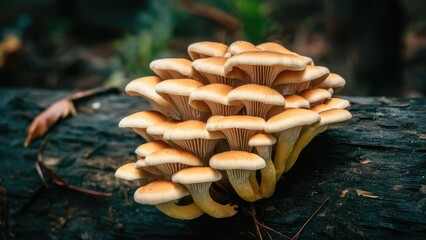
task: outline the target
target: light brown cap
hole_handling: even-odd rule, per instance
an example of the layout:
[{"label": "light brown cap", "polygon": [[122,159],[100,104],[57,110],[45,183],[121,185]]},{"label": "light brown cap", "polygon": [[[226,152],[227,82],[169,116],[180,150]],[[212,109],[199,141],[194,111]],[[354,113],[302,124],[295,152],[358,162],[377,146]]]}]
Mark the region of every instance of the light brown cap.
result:
[{"label": "light brown cap", "polygon": [[151,110],[149,111],[144,111],[135,113],[128,116],[122,119],[119,123],[119,127],[122,128],[146,128],[154,124],[162,121],[166,121],[168,118],[158,111]]},{"label": "light brown cap", "polygon": [[136,154],[142,157],[145,157],[152,153],[165,148],[169,148],[170,146],[162,141],[154,141],[146,143],[140,145],[135,151]]},{"label": "light brown cap", "polygon": [[141,96],[153,101],[159,104],[164,106],[171,107],[172,105],[165,99],[161,96],[156,93],[155,91],[155,87],[158,83],[162,81],[161,79],[155,76],[146,76],[148,77],[144,77],[136,79],[127,84],[125,90],[129,95],[134,96]]},{"label": "light brown cap", "polygon": [[261,51],[256,46],[249,42],[245,41],[235,41],[229,46],[227,51],[231,56],[234,55],[244,52],[251,51]]},{"label": "light brown cap", "polygon": [[216,84],[209,84],[198,88],[193,91],[190,96],[189,100],[189,104],[196,109],[201,108],[203,109],[204,104],[208,102],[212,102],[217,103],[224,105],[243,105],[240,103],[235,103],[231,104],[228,100],[228,95],[233,89],[232,87],[224,84],[214,83]]},{"label": "light brown cap", "polygon": [[318,85],[317,85],[314,87],[329,89],[327,88],[332,88],[333,90],[333,92],[337,92],[341,90],[345,85],[346,83],[344,79],[339,75],[334,73],[330,73],[325,80]]},{"label": "light brown cap", "polygon": [[192,67],[192,63],[190,60],[182,58],[164,58],[155,60],[150,63],[150,67],[160,78],[164,80],[169,79],[174,79],[189,78],[196,79],[199,81],[204,81],[201,75]]},{"label": "light brown cap", "polygon": [[289,95],[285,96],[285,102],[286,100],[285,108],[309,108],[310,106],[309,102],[304,98],[298,95]]},{"label": "light brown cap", "polygon": [[232,90],[228,95],[228,100],[231,102],[236,101],[249,102],[247,101],[254,102],[259,102],[271,105],[284,105],[285,101],[284,97],[278,92],[272,88],[260,85],[254,84],[246,84]]},{"label": "light brown cap", "polygon": [[237,128],[255,130],[263,130],[263,129],[265,125],[265,121],[263,118],[251,116],[237,115],[235,116],[234,116],[211,117],[207,122],[206,128],[210,131],[216,131],[233,128]]},{"label": "light brown cap", "polygon": [[144,186],[137,189],[134,195],[134,200],[139,203],[143,204],[154,205],[174,201],[186,196],[190,195],[190,193],[183,185],[166,180],[158,180],[148,184]]},{"label": "light brown cap", "polygon": [[187,120],[189,121],[182,122],[177,124],[171,128],[167,130],[164,134],[164,138],[167,140],[181,140],[202,139],[222,139],[226,137],[221,132],[217,131],[208,131],[206,127],[206,123],[196,120]]},{"label": "light brown cap", "polygon": [[265,131],[269,133],[281,132],[281,131],[289,129],[294,127],[306,125],[314,123],[320,121],[320,116],[316,113],[310,110],[304,109],[287,109],[279,114],[271,118],[266,122],[265,127]]},{"label": "light brown cap", "polygon": [[331,98],[331,93],[328,91],[324,89],[318,88],[314,88],[316,89],[308,89],[303,91],[299,93],[299,95],[307,100],[311,105],[314,103],[315,103]]},{"label": "light brown cap", "polygon": [[206,76],[204,77],[210,81],[208,82],[214,83],[216,82],[211,75],[215,75],[223,77],[239,79],[241,82],[244,76],[242,72],[238,69],[234,71],[230,71],[226,73],[224,70],[224,66],[228,58],[222,57],[210,57],[208,58],[204,58],[196,60],[192,63],[192,66],[203,75]]},{"label": "light brown cap", "polygon": [[124,165],[117,169],[115,173],[115,177],[119,179],[131,181],[132,180],[136,180],[138,179],[152,177],[153,175],[141,169],[139,169],[135,168],[135,164],[133,161],[132,163],[128,163]]},{"label": "light brown cap", "polygon": [[276,138],[271,135],[272,134],[263,133],[259,133],[257,134],[252,136],[250,139],[248,144],[253,147],[258,146],[270,146],[276,143]]},{"label": "light brown cap", "polygon": [[147,128],[147,133],[153,135],[163,135],[166,131],[180,122],[180,121],[172,119],[173,120],[169,120],[162,122],[157,123]]},{"label": "light brown cap", "polygon": [[240,169],[249,170],[255,170],[263,168],[266,166],[265,160],[256,154],[243,151],[228,151],[219,153],[211,157],[209,162],[211,167],[220,170]]},{"label": "light brown cap", "polygon": [[329,98],[331,99],[327,99],[321,104],[315,106],[310,110],[317,112],[317,113],[332,109],[343,109],[350,106],[350,102],[348,100],[337,98]]},{"label": "light brown cap", "polygon": [[150,154],[145,157],[145,163],[147,166],[163,164],[172,163],[179,163],[190,166],[201,166],[203,165],[203,161],[201,160],[195,155],[187,151],[181,149],[171,148],[166,148],[157,151]]},{"label": "light brown cap", "polygon": [[279,52],[287,54],[292,54],[300,57],[304,59],[305,63],[308,65],[314,65],[313,61],[311,58],[304,56],[298,54],[289,50],[283,46],[277,43],[273,42],[265,42],[267,43],[263,43],[256,46],[258,48],[265,51],[270,51]]},{"label": "light brown cap", "polygon": [[351,119],[352,116],[350,112],[346,110],[342,109],[329,109],[331,110],[324,111],[319,113],[321,119],[319,123],[316,124],[320,126],[332,124],[345,121]]},{"label": "light brown cap", "polygon": [[199,42],[193,43],[188,46],[188,53],[192,60],[200,59],[209,57],[220,56],[224,56],[228,48],[228,46],[224,44],[216,42],[206,41],[203,41]]},{"label": "light brown cap", "polygon": [[174,182],[184,184],[189,184],[206,183],[215,182],[221,179],[222,177],[221,173],[218,171],[210,167],[192,167],[188,168],[182,169],[174,174],[173,173],[172,180]]},{"label": "light brown cap", "polygon": [[281,84],[298,83],[309,81],[311,81],[324,77],[328,76],[329,72],[330,72],[328,68],[320,66],[315,66],[307,65],[305,69],[301,71],[284,71],[279,74],[276,78],[272,86],[276,86]]},{"label": "light brown cap", "polygon": [[190,96],[191,92],[198,88],[202,86],[204,86],[204,84],[198,81],[191,79],[173,79],[169,80],[165,80],[156,85],[155,90],[158,93],[162,93],[172,95],[186,96]]}]

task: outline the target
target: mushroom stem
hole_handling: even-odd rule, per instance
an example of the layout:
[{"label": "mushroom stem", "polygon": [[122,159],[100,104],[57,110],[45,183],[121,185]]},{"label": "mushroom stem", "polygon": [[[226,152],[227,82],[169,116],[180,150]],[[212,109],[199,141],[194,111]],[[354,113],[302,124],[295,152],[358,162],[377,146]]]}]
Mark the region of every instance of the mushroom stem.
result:
[{"label": "mushroom stem", "polygon": [[275,154],[274,163],[276,171],[276,181],[278,181],[281,177],[285,170],[286,164],[286,162],[289,156],[292,151],[293,147],[299,136],[302,126],[298,126],[291,128],[287,129],[280,132]]},{"label": "mushroom stem", "polygon": [[[259,189],[255,175],[256,171],[252,170],[252,171],[243,170],[239,169],[234,169],[232,170],[227,170],[227,175],[228,173],[229,180],[234,189],[240,197],[247,201],[252,202],[259,200],[262,197],[259,192],[254,189],[253,190],[252,184],[256,187],[257,185],[257,190]],[[253,183],[253,177],[249,177],[252,176],[254,171],[254,180],[257,183]]]},{"label": "mushroom stem", "polygon": [[269,146],[264,147],[260,146],[256,146],[257,154],[265,160],[266,166],[260,170],[261,174],[261,178],[260,191],[263,197],[267,198],[271,196],[273,193],[275,189],[276,181],[275,169],[274,164],[271,158],[271,150]]},{"label": "mushroom stem", "polygon": [[235,207],[230,204],[223,205],[217,202],[212,199],[209,193],[209,189],[211,185],[211,183],[207,184],[185,184],[185,185],[191,193],[193,199],[197,206],[206,213],[211,216],[217,218],[231,217],[237,213]]},{"label": "mushroom stem", "polygon": [[203,214],[205,213],[194,203],[192,203],[188,205],[178,205],[171,201],[155,205],[156,208],[166,215],[170,217],[185,220],[191,220],[197,218]]},{"label": "mushroom stem", "polygon": [[310,127],[305,131],[303,132],[297,141],[294,145],[294,147],[289,156],[285,164],[285,167],[284,172],[288,172],[292,167],[295,163],[300,153],[315,136],[320,133],[326,130],[327,126],[328,125],[323,125],[321,126],[314,127]]},{"label": "mushroom stem", "polygon": [[249,181],[254,193],[257,194],[259,194],[260,190],[260,187],[256,177],[256,172],[258,171],[254,170],[252,172],[251,170],[249,177]]}]

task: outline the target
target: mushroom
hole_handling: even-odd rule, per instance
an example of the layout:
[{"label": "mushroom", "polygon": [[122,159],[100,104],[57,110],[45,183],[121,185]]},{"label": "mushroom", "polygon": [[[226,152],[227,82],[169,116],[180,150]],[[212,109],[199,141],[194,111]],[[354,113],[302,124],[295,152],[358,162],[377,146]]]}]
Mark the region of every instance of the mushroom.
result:
[{"label": "mushroom", "polygon": [[145,164],[148,166],[156,166],[163,174],[165,179],[170,179],[173,174],[181,169],[186,168],[192,166],[203,166],[203,161],[195,155],[187,151],[181,149],[171,148],[165,148],[152,153],[145,157]]},{"label": "mushroom", "polygon": [[285,96],[285,106],[273,106],[269,111],[266,119],[269,119],[274,116],[282,112],[286,109],[290,109],[292,108],[296,109],[301,108],[309,109],[310,107],[310,105],[308,101],[304,98],[298,95],[289,95]]},{"label": "mushroom", "polygon": [[276,142],[276,138],[269,134],[264,133],[260,133],[251,137],[249,141],[249,145],[256,148],[257,154],[265,160],[266,166],[260,170],[261,174],[260,194],[265,198],[270,197],[273,193],[275,189],[276,180],[274,163],[271,158],[272,152],[272,147]]},{"label": "mushroom", "polygon": [[189,100],[189,104],[196,109],[204,109],[204,106],[207,105],[211,111],[212,115],[221,115],[226,116],[235,115],[243,108],[243,104],[239,102],[235,102],[231,103],[228,99],[228,95],[233,89],[232,87],[224,84],[211,84],[195,89],[191,94]]},{"label": "mushroom", "polygon": [[133,163],[128,163],[118,168],[115,173],[115,177],[119,179],[126,180],[128,181],[139,180],[140,185],[145,185],[151,182],[156,180],[158,177],[142,169],[139,169],[135,168],[135,163],[131,162]]},{"label": "mushroom", "polygon": [[277,43],[271,42],[267,42],[257,45],[256,47],[262,50],[270,51],[279,52],[287,54],[291,54],[303,58],[307,66],[308,65],[314,65],[313,61],[311,58],[304,56],[298,54],[289,50],[283,46]]},{"label": "mushroom", "polygon": [[179,171],[172,176],[172,182],[179,183],[185,185],[190,192],[193,199],[197,206],[210,216],[217,218],[231,217],[237,213],[236,206],[233,206],[230,204],[223,205],[213,200],[209,192],[210,187],[213,182],[219,181],[222,177],[220,172],[210,167],[191,167]]},{"label": "mushroom", "polygon": [[327,77],[329,73],[329,69],[325,67],[317,66],[313,66],[307,65],[305,69],[301,71],[286,71],[282,72],[278,75],[273,83],[272,87],[281,93],[281,94],[286,95],[296,94],[310,87],[312,81],[316,83],[323,81]]},{"label": "mushroom", "polygon": [[345,109],[345,108],[350,106],[350,102],[347,100],[336,98],[329,98],[331,99],[327,99],[321,104],[314,106],[311,110],[318,113],[321,112],[332,109]]},{"label": "mushroom", "polygon": [[224,55],[228,58],[232,56],[243,52],[252,51],[261,51],[256,46],[249,42],[245,41],[235,41],[229,46],[226,54]]},{"label": "mushroom", "polygon": [[200,42],[198,42],[190,44],[187,49],[188,49],[188,53],[191,58],[193,61],[199,59],[211,57],[215,57],[224,56],[228,48],[228,46],[224,44],[216,42],[204,41]]},{"label": "mushroom", "polygon": [[240,150],[244,151],[251,152],[252,148],[248,145],[249,140],[252,136],[258,132],[263,130],[265,125],[265,120],[258,117],[236,115],[238,116],[215,116],[208,119],[206,127],[208,131],[221,131],[226,137],[231,150]]},{"label": "mushroom", "polygon": [[331,98],[331,93],[328,91],[324,89],[319,88],[316,88],[312,89],[308,89],[303,91],[299,93],[300,96],[306,99],[309,103],[311,108],[317,105],[322,103],[325,100]]},{"label": "mushroom", "polygon": [[119,123],[119,127],[122,128],[131,128],[137,133],[143,137],[146,141],[153,141],[153,139],[148,133],[147,135],[146,129],[150,126],[159,122],[166,121],[168,118],[161,113],[153,110],[149,110],[151,111],[144,111],[135,113],[128,116],[122,119]]},{"label": "mushroom", "polygon": [[240,69],[247,74],[250,79],[251,83],[261,85],[267,86],[271,86],[275,80],[278,74],[286,70],[299,71],[305,69],[306,65],[302,58],[289,54],[285,54],[276,52],[264,51],[252,51],[250,52],[243,52],[233,56],[229,58],[225,64],[224,69],[226,73],[232,71],[236,68]]},{"label": "mushroom", "polygon": [[126,86],[125,90],[129,95],[134,96],[141,96],[145,98],[153,107],[167,116],[174,118],[176,118],[178,113],[174,109],[172,104],[155,92],[155,87],[158,83],[162,81],[161,79],[155,76],[147,76],[149,77],[144,77],[136,79],[132,81]]},{"label": "mushroom", "polygon": [[162,59],[158,59],[151,62],[150,65],[151,70],[155,72],[160,78],[164,80],[171,79],[175,79],[188,78],[195,79],[201,82],[205,82],[204,78],[192,67],[192,63],[190,60],[182,58],[164,58]]},{"label": "mushroom", "polygon": [[172,119],[167,121],[157,123],[157,124],[152,125],[146,129],[147,133],[151,135],[152,138],[156,140],[160,140],[165,142],[169,145],[174,147],[174,143],[172,141],[166,140],[165,140],[163,136],[166,131],[170,128],[174,126],[178,123],[180,122],[180,121]]},{"label": "mushroom", "polygon": [[224,139],[225,137],[222,132],[216,131],[208,131],[206,128],[206,123],[200,121],[194,120],[189,120],[184,122],[179,123],[169,129],[164,133],[164,137],[166,140],[170,140],[185,150],[193,153],[203,160],[205,166],[208,166],[208,162],[209,158],[213,155],[213,151],[216,145],[220,139]]},{"label": "mushroom", "polygon": [[327,126],[331,124],[345,121],[350,119],[352,116],[349,111],[342,109],[329,109],[331,110],[324,111],[319,113],[321,120],[318,122],[309,126],[301,133],[300,137],[295,144],[293,149],[285,165],[285,172],[288,172],[292,167],[296,161],[300,153],[313,138],[318,134],[326,130]]},{"label": "mushroom", "polygon": [[152,153],[165,148],[169,148],[169,145],[161,141],[152,141],[154,142],[150,142],[142,144],[135,150],[135,152],[138,156],[138,160],[135,165],[135,168],[141,168],[154,175],[163,175],[162,173],[157,167],[153,166],[147,166],[145,163],[145,157]]},{"label": "mushroom", "polygon": [[226,74],[224,70],[224,66],[228,58],[222,57],[209,57],[211,58],[206,58],[195,60],[192,65],[208,82],[213,83],[220,83],[228,85],[233,87],[237,87],[243,84],[249,83],[248,81],[244,81],[245,75],[240,69],[235,69],[227,73]]},{"label": "mushroom", "polygon": [[196,80],[190,79],[174,79],[172,80],[165,80],[156,85],[155,91],[161,95],[169,97],[173,102],[175,106],[180,114],[180,120],[184,121],[189,120],[198,120],[205,121],[211,115],[210,110],[207,105],[202,108],[195,109],[188,104],[189,97],[192,91],[204,85]]},{"label": "mushroom", "polygon": [[344,79],[339,75],[335,73],[330,73],[325,80],[320,83],[314,87],[327,89],[332,88],[333,90],[333,92],[337,92],[341,90],[345,85],[346,83]]},{"label": "mushroom", "polygon": [[276,171],[276,179],[279,180],[285,169],[285,165],[286,161],[292,150],[294,145],[298,138],[301,130],[304,125],[308,125],[319,121],[320,119],[319,115],[312,111],[305,109],[288,109],[283,112],[269,119],[266,123],[264,128],[266,132],[271,133],[279,133],[278,141],[275,154],[274,163]]},{"label": "mushroom", "polygon": [[264,118],[266,118],[268,111],[274,106],[284,106],[285,102],[284,97],[280,93],[269,87],[253,84],[247,84],[236,88],[228,94],[228,99],[231,103],[236,102],[241,102],[244,104],[247,116],[254,116]]},{"label": "mushroom", "polygon": [[179,205],[174,202],[186,196],[190,195],[190,193],[185,187],[180,184],[176,183],[166,180],[159,180],[137,189],[134,195],[134,200],[139,203],[153,205],[163,213],[168,216],[174,218],[186,220],[194,219],[200,216],[204,213],[194,202],[188,205]]},{"label": "mushroom", "polygon": [[265,167],[266,165],[265,160],[256,154],[243,151],[229,151],[216,154],[210,159],[210,166],[215,169],[221,170],[225,170],[228,176],[229,181],[237,193],[240,197],[247,201],[253,202],[258,200],[262,197],[257,189],[253,189],[252,184],[250,180],[250,175],[257,170]]}]

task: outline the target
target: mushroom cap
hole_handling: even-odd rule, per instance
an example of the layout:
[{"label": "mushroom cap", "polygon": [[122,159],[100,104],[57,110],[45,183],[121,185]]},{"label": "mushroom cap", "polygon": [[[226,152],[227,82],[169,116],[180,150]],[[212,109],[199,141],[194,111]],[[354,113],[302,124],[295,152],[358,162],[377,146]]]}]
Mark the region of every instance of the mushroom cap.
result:
[{"label": "mushroom cap", "polygon": [[165,80],[156,85],[155,90],[158,93],[163,93],[171,95],[188,96],[192,93],[191,92],[200,87],[204,85],[204,84],[196,80],[190,79],[171,79],[169,80]]},{"label": "mushroom cap", "polygon": [[200,59],[206,57],[220,56],[224,56],[228,48],[228,46],[224,44],[216,42],[206,41],[200,41],[202,42],[198,42],[190,44],[187,49],[188,53],[192,60]]},{"label": "mushroom cap", "polygon": [[285,104],[285,108],[309,108],[310,106],[309,102],[304,98],[298,95],[288,95],[284,97],[286,102]]},{"label": "mushroom cap", "polygon": [[169,140],[181,140],[204,139],[222,139],[226,137],[221,132],[217,131],[208,131],[206,127],[206,123],[196,120],[189,120],[184,122],[179,123],[167,130],[164,134],[164,139]]},{"label": "mushroom cap", "polygon": [[167,202],[174,201],[186,196],[190,195],[190,193],[183,185],[166,180],[158,180],[148,184],[144,186],[137,189],[134,195],[134,200],[139,203],[144,204],[155,205]]},{"label": "mushroom cap", "polygon": [[166,121],[168,118],[164,115],[157,111],[151,110],[149,111],[144,111],[135,113],[128,116],[122,119],[119,123],[119,127],[122,128],[146,128],[154,124],[159,122]]},{"label": "mushroom cap", "polygon": [[304,98],[310,103],[312,103],[326,99],[332,98],[331,97],[331,93],[328,91],[324,89],[320,88],[316,88],[314,89],[308,89],[303,91],[299,93],[300,96]]},{"label": "mushroom cap", "polygon": [[220,170],[242,169],[245,170],[255,170],[263,168],[266,166],[265,160],[256,154],[243,151],[239,151],[231,150],[233,151],[228,151],[216,154],[217,155],[212,156],[209,162],[211,167]]},{"label": "mushroom cap", "polygon": [[161,79],[155,76],[148,76],[146,77],[138,78],[128,83],[125,89],[126,93],[127,93],[132,96],[141,96],[153,101],[163,106],[171,107],[172,106],[168,101],[158,94],[157,94],[155,90],[155,86],[160,82],[162,81]]},{"label": "mushroom cap", "polygon": [[215,131],[233,128],[237,128],[255,130],[263,130],[265,125],[265,121],[263,118],[251,116],[237,115],[235,116],[218,116],[210,117],[208,121],[207,122],[206,128],[210,131]]},{"label": "mushroom cap", "polygon": [[310,110],[317,112],[317,113],[331,109],[343,109],[350,106],[350,102],[348,100],[337,98],[329,98],[331,99],[327,99],[321,104],[315,106]]},{"label": "mushroom cap", "polygon": [[237,70],[228,72],[226,73],[224,70],[224,66],[228,58],[224,57],[210,57],[208,58],[204,58],[195,60],[192,64],[193,67],[202,74],[208,79],[209,79],[209,74],[214,75],[231,78],[241,79],[244,77],[241,71]]},{"label": "mushroom cap", "polygon": [[185,165],[194,166],[202,166],[204,162],[195,155],[187,151],[181,149],[171,148],[164,148],[166,149],[161,149],[146,156],[145,159],[145,163],[147,166],[163,164],[170,163],[180,163]]},{"label": "mushroom cap", "polygon": [[157,123],[148,127],[147,129],[147,133],[153,135],[162,135],[170,128],[174,126],[178,123],[180,122],[180,121],[172,119],[173,120],[169,120]]},{"label": "mushroom cap", "polygon": [[246,101],[259,102],[271,105],[284,105],[285,101],[284,97],[278,92],[272,88],[260,85],[254,84],[246,84],[233,89],[228,95],[228,99],[231,103],[234,101]]},{"label": "mushroom cap", "polygon": [[338,92],[339,91],[344,87],[346,83],[343,77],[335,73],[330,73],[325,80],[315,87],[322,88],[326,88],[324,89],[332,88],[334,92]]},{"label": "mushroom cap", "polygon": [[225,65],[225,72],[231,71],[234,67],[245,66],[276,66],[282,68],[282,70],[290,70],[299,71],[305,69],[306,65],[302,58],[294,55],[268,51],[249,51],[240,53],[229,58]]},{"label": "mushroom cap", "polygon": [[135,151],[136,154],[142,157],[145,157],[152,153],[165,148],[169,148],[170,146],[162,141],[154,141],[146,143],[140,145]]},{"label": "mushroom cap", "polygon": [[319,113],[319,115],[321,118],[320,122],[316,124],[320,125],[319,126],[331,124],[345,121],[351,119],[352,116],[350,112],[346,110],[342,109],[331,109]]},{"label": "mushroom cap", "polygon": [[195,71],[192,67],[192,63],[190,60],[182,58],[164,58],[162,59],[158,59],[151,62],[150,65],[151,70],[155,72],[160,78],[165,79],[188,78],[193,78],[201,80],[199,73]]},{"label": "mushroom cap", "polygon": [[325,76],[329,74],[330,72],[328,68],[320,66],[316,66],[306,65],[305,69],[301,71],[284,71],[279,74],[276,78],[272,86],[276,86],[281,84],[296,83],[311,81]]},{"label": "mushroom cap", "polygon": [[[193,107],[197,109],[200,107],[200,102],[212,102],[219,103],[223,105],[241,105],[237,103],[235,103],[231,104],[228,100],[228,95],[233,89],[231,86],[223,84],[215,83],[213,84],[209,84],[198,88],[193,91],[190,96],[189,100],[189,104]],[[203,106],[202,104],[201,107]]]},{"label": "mushroom cap", "polygon": [[261,51],[256,46],[249,42],[245,41],[234,41],[228,48],[228,54],[229,52],[231,56],[234,55],[244,52],[251,51]]},{"label": "mushroom cap", "polygon": [[281,113],[274,116],[267,121],[265,125],[265,131],[269,133],[279,132],[285,130],[295,127],[300,126],[311,124],[320,121],[320,117],[317,113],[307,109],[287,109]]},{"label": "mushroom cap", "polygon": [[131,181],[131,180],[135,180],[143,178],[152,177],[153,175],[141,169],[139,169],[135,168],[135,164],[133,161],[132,163],[128,163],[118,168],[115,173],[115,177],[119,179]]},{"label": "mushroom cap", "polygon": [[210,167],[192,167],[188,168],[182,169],[172,175],[172,181],[177,183],[186,184],[191,184],[204,183],[215,182],[221,179],[222,177],[221,173],[218,171]]},{"label": "mushroom cap", "polygon": [[263,43],[256,46],[258,48],[265,51],[270,51],[279,52],[287,54],[292,54],[300,57],[304,59],[305,63],[308,65],[314,65],[312,59],[308,57],[300,55],[296,53],[289,50],[283,46],[277,43],[271,42],[265,42],[267,43]]},{"label": "mushroom cap", "polygon": [[276,143],[276,138],[271,135],[272,134],[262,133],[258,133],[260,134],[253,135],[250,139],[248,144],[253,147],[258,146],[270,146]]}]

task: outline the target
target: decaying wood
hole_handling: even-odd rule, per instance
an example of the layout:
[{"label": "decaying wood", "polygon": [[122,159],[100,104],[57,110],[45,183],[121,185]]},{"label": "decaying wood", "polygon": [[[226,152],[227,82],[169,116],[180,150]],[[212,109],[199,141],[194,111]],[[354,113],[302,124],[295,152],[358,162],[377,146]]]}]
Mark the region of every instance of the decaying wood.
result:
[{"label": "decaying wood", "polygon": [[[132,132],[117,128],[118,120],[131,113],[149,108],[147,103],[140,99],[121,95],[100,96],[79,104],[89,109],[95,103],[99,108],[90,113],[82,112],[73,118],[68,118],[53,127],[44,155],[44,163],[71,184],[99,191],[114,193],[111,198],[92,196],[51,184],[49,189],[45,188],[34,166],[41,140],[36,140],[26,149],[21,145],[25,138],[25,129],[35,115],[54,101],[68,95],[68,92],[0,89],[0,108],[3,114],[0,120],[0,168],[1,186],[7,190],[7,203],[9,210],[8,232],[17,239],[53,239],[254,239],[256,231],[250,214],[241,209],[235,217],[227,219],[215,219],[205,216],[189,221],[174,220],[161,214],[153,207],[136,204],[132,198],[137,186],[114,178],[115,169],[126,162],[135,161],[134,150],[143,141]],[[329,199],[299,235],[300,239],[422,239],[426,230],[426,184],[425,179],[426,139],[426,99],[350,98],[353,117],[349,122],[331,127],[314,139],[302,153],[294,168],[279,181],[274,196],[256,203],[256,216],[259,222],[287,236],[294,236],[305,222],[328,196]],[[264,231],[263,239],[285,239],[272,231]],[[356,189],[372,193],[373,198],[358,196]],[[241,207],[249,208],[246,204],[240,203]],[[367,165],[363,160],[371,160]]]}]

